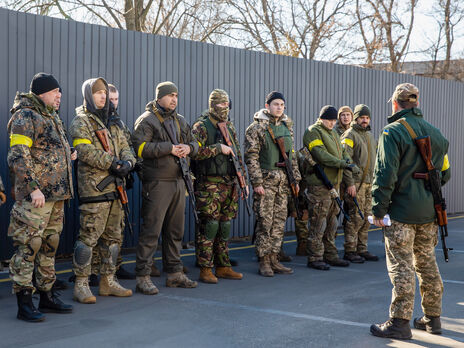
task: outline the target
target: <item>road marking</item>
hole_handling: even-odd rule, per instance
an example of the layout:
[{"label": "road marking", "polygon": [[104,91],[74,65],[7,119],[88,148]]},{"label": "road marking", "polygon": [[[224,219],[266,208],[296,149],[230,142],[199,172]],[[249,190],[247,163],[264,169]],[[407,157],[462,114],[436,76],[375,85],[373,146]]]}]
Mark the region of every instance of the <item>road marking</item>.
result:
[{"label": "road marking", "polygon": [[183,297],[174,295],[170,295],[160,294],[160,296],[170,299],[184,302],[193,303],[209,306],[220,307],[224,308],[242,310],[255,312],[260,313],[264,313],[304,319],[326,322],[345,325],[360,327],[365,328],[369,328],[371,324],[329,318],[301,313],[264,308],[245,305],[222,302],[197,298]]}]

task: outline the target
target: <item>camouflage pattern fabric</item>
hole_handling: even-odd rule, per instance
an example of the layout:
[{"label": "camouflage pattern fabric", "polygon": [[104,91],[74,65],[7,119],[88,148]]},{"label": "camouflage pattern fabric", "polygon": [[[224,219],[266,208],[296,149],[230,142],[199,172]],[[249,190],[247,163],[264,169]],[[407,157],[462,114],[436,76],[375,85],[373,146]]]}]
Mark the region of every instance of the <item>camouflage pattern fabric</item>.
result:
[{"label": "camouflage pattern fabric", "polygon": [[45,106],[41,99],[32,93],[25,94],[17,93],[11,112],[12,116],[8,124],[8,131],[10,138],[10,148],[8,154],[8,163],[14,182],[15,200],[29,199],[30,194],[38,186],[47,200],[63,200],[71,198],[73,194],[72,175],[72,167],[70,157],[70,147],[68,143],[62,122],[54,110]]},{"label": "camouflage pattern fabric", "polygon": [[372,204],[372,197],[371,193],[372,185],[364,182],[357,190],[356,197],[361,210],[364,216],[364,221],[360,216],[356,206],[351,196],[345,193],[344,208],[350,217],[350,221],[344,221],[344,231],[345,243],[344,245],[345,253],[352,252],[362,253],[367,251],[368,235],[368,231],[370,224],[366,218],[373,213],[371,212]]},{"label": "camouflage pattern fabric", "polygon": [[[91,270],[91,274],[100,275],[101,259],[100,253],[101,254],[100,246],[97,242],[97,245],[92,249]],[[121,252],[123,241],[123,236],[121,236],[121,239],[119,245],[119,251],[117,260],[116,265],[116,270],[118,270],[120,266],[121,266],[123,261],[122,257]],[[122,234],[123,233],[125,224],[124,223],[124,215],[121,227]]]},{"label": "camouflage pattern fabric", "polygon": [[0,178],[0,191],[3,192],[5,191],[4,185],[1,176]]},{"label": "camouflage pattern fabric", "polygon": [[196,234],[196,256],[200,267],[213,267],[213,265],[227,267],[231,267],[228,250],[228,240],[229,236],[224,236],[221,230],[221,224],[218,222],[218,230],[216,236],[207,236],[206,229],[206,222],[213,220],[220,222],[229,221],[236,218],[238,209],[238,194],[234,182],[229,182],[229,184],[206,181],[197,183],[195,193],[197,205],[197,210],[201,221]]},{"label": "camouflage pattern fabric", "polygon": [[422,299],[421,304],[423,313],[428,316],[441,316],[441,311],[443,288],[443,284],[436,261],[435,252],[435,247],[438,243],[437,226],[435,222],[424,224],[407,224],[392,220],[392,225],[384,229],[387,267],[390,279],[393,285],[392,298],[390,309],[390,317],[411,320],[414,308],[415,284],[415,272],[417,275]]},{"label": "camouflage pattern fabric", "polygon": [[36,265],[36,280],[37,288],[42,291],[50,291],[56,279],[55,270],[55,256],[59,241],[59,237],[63,227],[64,207],[64,201],[49,201],[41,208],[36,208],[29,202],[25,200],[16,201],[12,209],[8,234],[12,238],[16,251],[10,261],[10,275],[13,285],[13,290],[15,293],[25,289],[30,289],[34,290],[32,279],[34,272],[34,268]]},{"label": "camouflage pattern fabric", "polygon": [[[337,215],[339,211],[339,207],[330,195],[328,189],[324,186],[308,186],[310,229],[309,227],[308,250],[308,262],[319,261],[324,259],[331,260],[338,259],[337,249],[335,245],[335,241],[338,223],[337,219]],[[334,187],[338,190],[338,185]]]},{"label": "camouflage pattern fabric", "polygon": [[285,224],[287,217],[287,210],[288,198],[290,194],[290,190],[287,179],[286,173],[282,170],[271,170],[273,171],[262,170],[262,177],[265,194],[261,195],[253,194],[253,208],[255,213],[256,225],[255,233],[256,235],[255,245],[258,256],[262,257],[266,255],[279,252],[283,241]]},{"label": "camouflage pattern fabric", "polygon": [[[124,215],[121,204],[119,200],[105,202],[81,204],[79,207],[80,213],[80,227],[78,240],[93,249],[98,243],[100,248],[100,268],[99,272],[101,275],[114,274],[116,270],[116,265],[112,263],[109,248],[112,244],[121,244]],[[73,267],[74,273],[79,277],[86,277],[90,275],[91,271],[91,265],[80,266],[74,262]]]}]

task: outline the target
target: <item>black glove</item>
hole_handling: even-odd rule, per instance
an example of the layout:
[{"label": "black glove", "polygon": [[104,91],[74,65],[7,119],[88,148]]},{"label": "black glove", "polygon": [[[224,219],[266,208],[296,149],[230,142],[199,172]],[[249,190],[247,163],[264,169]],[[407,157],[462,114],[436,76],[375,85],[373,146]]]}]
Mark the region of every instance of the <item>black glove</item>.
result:
[{"label": "black glove", "polygon": [[352,171],[353,175],[358,175],[360,173],[360,169],[359,168],[356,164],[352,163],[353,164],[347,164],[347,166],[345,168],[351,171]]},{"label": "black glove", "polygon": [[127,176],[131,169],[131,163],[127,161],[118,160],[117,158],[114,158],[110,168],[110,172],[115,175],[121,178],[123,178]]}]

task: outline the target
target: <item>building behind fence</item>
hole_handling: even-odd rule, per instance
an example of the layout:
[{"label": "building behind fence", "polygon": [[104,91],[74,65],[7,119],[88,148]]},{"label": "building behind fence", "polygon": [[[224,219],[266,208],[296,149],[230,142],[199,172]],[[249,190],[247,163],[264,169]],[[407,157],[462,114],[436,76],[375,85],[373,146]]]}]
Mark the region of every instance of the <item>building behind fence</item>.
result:
[{"label": "building behind fence", "polygon": [[[408,82],[416,84],[421,92],[421,107],[427,120],[441,129],[450,142],[449,156],[452,168],[452,179],[445,189],[449,212],[464,212],[463,187],[463,147],[461,142],[464,123],[461,113],[464,108],[464,83],[440,80],[281,56],[165,37],[39,16],[0,9],[0,111],[0,171],[9,192],[10,185],[6,160],[9,142],[6,129],[12,104],[16,91],[28,91],[30,82],[34,74],[41,71],[52,73],[62,85],[63,93],[60,115],[67,127],[74,116],[74,108],[82,104],[81,85],[86,79],[100,76],[117,86],[120,92],[119,114],[131,129],[135,120],[144,110],[146,103],[154,98],[156,83],[167,80],[175,82],[179,89],[179,111],[192,124],[207,106],[210,90],[221,87],[230,93],[233,105],[231,116],[236,126],[242,146],[245,132],[256,111],[264,106],[265,95],[272,90],[282,91],[286,98],[286,113],[294,120],[296,148],[301,148],[304,129],[315,121],[321,106],[328,104],[336,106],[364,103],[371,107],[373,132],[377,136],[386,122],[386,116],[391,113],[391,105],[386,103],[398,83]],[[78,231],[78,211],[75,199],[69,204],[59,250],[61,254],[70,254]],[[11,257],[12,246],[6,235],[12,202],[9,194],[9,204],[0,208],[0,260]],[[131,219],[136,235],[126,238],[125,247],[134,246],[140,225],[140,183],[136,182],[135,188],[129,192],[131,208]],[[240,204],[239,217],[233,222],[233,236],[240,237],[251,235],[254,219],[247,216],[244,206]],[[193,240],[194,224],[191,209],[187,206],[185,241]],[[286,228],[293,229],[290,220]]]}]

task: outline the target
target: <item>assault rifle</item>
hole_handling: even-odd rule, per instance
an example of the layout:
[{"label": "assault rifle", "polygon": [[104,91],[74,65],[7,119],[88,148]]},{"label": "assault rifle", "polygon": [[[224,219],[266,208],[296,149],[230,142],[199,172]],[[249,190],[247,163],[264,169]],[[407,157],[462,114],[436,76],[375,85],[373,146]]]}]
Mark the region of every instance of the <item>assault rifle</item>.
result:
[{"label": "assault rifle", "polygon": [[244,173],[241,166],[240,162],[237,156],[238,152],[235,147],[230,138],[229,132],[227,128],[227,124],[228,123],[224,122],[217,123],[218,128],[222,135],[227,145],[232,148],[233,152],[228,159],[233,163],[234,169],[236,174],[241,195],[242,199],[245,203],[247,212],[250,217],[251,215],[250,209],[248,201],[248,195],[246,191],[247,186]]},{"label": "assault rifle", "polygon": [[298,188],[298,184],[294,176],[293,171],[292,164],[285,150],[284,137],[280,137],[276,138],[271,128],[268,125],[268,131],[273,141],[277,146],[284,161],[282,162],[277,162],[276,165],[278,167],[284,168],[286,173],[289,185],[291,189],[292,197],[293,201],[297,214],[298,219],[301,219],[303,215],[299,207]]},{"label": "assault rifle", "polygon": [[453,248],[447,248],[445,239],[448,235],[447,223],[446,204],[445,200],[442,194],[440,172],[434,165],[432,161],[431,137],[427,135],[415,138],[414,141],[426,165],[427,169],[427,173],[414,173],[413,176],[416,179],[420,179],[425,180],[427,189],[428,187],[431,192],[433,197],[435,211],[437,216],[437,220],[439,227],[445,261],[448,262],[449,258],[447,252]]},{"label": "assault rifle", "polygon": [[[113,175],[110,175],[105,178],[97,185],[97,189],[101,191],[108,185],[113,182],[115,183],[119,199],[121,203],[124,210],[125,219],[131,236],[135,235],[134,234],[131,222],[129,218],[130,210],[129,208],[127,192],[126,192],[123,179]],[[102,146],[105,152],[109,153],[110,155],[114,155],[113,154],[109,145],[109,140],[108,133],[107,129],[103,128],[95,131],[96,135]]]},{"label": "assault rifle", "polygon": [[336,202],[344,216],[347,221],[350,221],[349,215],[343,209],[341,200],[340,200],[338,192],[336,190],[333,185],[327,177],[323,169],[317,163],[312,167],[315,169],[315,173],[317,177],[321,180],[326,187],[328,189],[331,196]]},{"label": "assault rifle", "polygon": [[[198,214],[196,210],[196,202],[190,168],[186,158],[177,158],[179,165],[181,169],[183,179],[185,183],[194,214],[195,221],[198,225],[200,222]],[[165,129],[173,145],[179,145],[176,135],[176,131],[175,131],[173,122],[170,118],[162,122]]]}]

